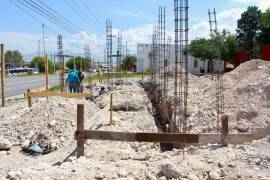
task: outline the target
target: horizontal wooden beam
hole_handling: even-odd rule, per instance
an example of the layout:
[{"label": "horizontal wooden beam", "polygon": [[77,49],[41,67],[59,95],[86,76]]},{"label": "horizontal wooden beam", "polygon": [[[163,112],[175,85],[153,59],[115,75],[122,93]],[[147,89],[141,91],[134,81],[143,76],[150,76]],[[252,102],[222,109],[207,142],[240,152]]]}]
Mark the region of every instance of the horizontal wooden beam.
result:
[{"label": "horizontal wooden beam", "polygon": [[86,97],[90,97],[92,95],[89,93],[69,93],[53,92],[29,92],[28,91],[27,96],[36,97],[52,97],[56,96],[61,97],[76,98]]},{"label": "horizontal wooden beam", "polygon": [[[169,133],[146,133],[136,132],[132,133],[128,132],[121,132],[103,131],[85,130],[84,133],[84,139],[105,140],[116,141],[120,141],[137,142],[135,141],[142,142],[152,142],[173,143],[184,143],[188,144],[193,143],[198,143],[199,141],[199,135],[197,134],[189,134]],[[77,139],[77,130],[75,133],[75,139]]]},{"label": "horizontal wooden beam", "polygon": [[[229,144],[240,144],[246,142],[251,142],[251,141],[256,139],[255,136],[257,134],[247,133],[240,133],[238,134],[228,134],[227,136],[227,140]],[[206,133],[204,134],[199,134],[199,144],[201,145],[205,145],[209,143],[213,144],[216,143],[222,143],[222,134],[216,133]]]},{"label": "horizontal wooden beam", "polygon": [[[169,133],[146,133],[136,132],[132,133],[128,132],[118,132],[106,131],[84,130],[84,139],[103,140],[117,141],[138,142],[152,142],[171,143],[175,143],[196,144],[205,145],[209,143],[222,143],[222,134],[218,133],[214,133],[192,134]],[[256,140],[265,137],[270,134],[270,131],[258,134],[256,133],[246,133],[228,134],[227,140],[229,144],[239,144],[247,142],[251,142],[252,140]],[[75,133],[75,139],[77,139],[77,130]]]}]

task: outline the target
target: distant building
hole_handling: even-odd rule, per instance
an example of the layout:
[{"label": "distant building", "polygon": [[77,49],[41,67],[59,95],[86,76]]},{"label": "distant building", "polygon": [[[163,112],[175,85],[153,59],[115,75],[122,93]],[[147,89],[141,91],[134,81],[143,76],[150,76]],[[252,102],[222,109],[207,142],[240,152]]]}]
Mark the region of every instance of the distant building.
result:
[{"label": "distant building", "polygon": [[[212,72],[223,72],[224,70],[224,62],[220,60],[211,60],[213,61],[207,60],[203,61],[197,58],[195,58],[191,56],[189,56],[188,61],[188,69],[189,73],[194,74],[202,74]],[[150,68],[150,62],[152,45],[150,44],[138,44],[137,47],[137,72],[142,72],[143,70],[145,71]],[[172,65],[175,61],[175,45],[171,45],[170,48],[170,59],[168,64]]]}]

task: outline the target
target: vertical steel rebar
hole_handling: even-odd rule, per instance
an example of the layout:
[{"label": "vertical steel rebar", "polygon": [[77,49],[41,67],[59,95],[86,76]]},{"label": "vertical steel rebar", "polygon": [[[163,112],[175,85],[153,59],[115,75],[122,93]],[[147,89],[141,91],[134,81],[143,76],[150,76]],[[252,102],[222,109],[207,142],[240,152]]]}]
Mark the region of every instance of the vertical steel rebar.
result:
[{"label": "vertical steel rebar", "polygon": [[62,92],[64,92],[65,82],[65,76],[64,78],[65,74],[65,66],[64,61],[63,46],[62,35],[58,35],[57,38],[57,47],[58,51],[57,55],[58,57],[58,61],[60,65],[60,76],[59,80],[60,78],[59,84],[61,93]]}]

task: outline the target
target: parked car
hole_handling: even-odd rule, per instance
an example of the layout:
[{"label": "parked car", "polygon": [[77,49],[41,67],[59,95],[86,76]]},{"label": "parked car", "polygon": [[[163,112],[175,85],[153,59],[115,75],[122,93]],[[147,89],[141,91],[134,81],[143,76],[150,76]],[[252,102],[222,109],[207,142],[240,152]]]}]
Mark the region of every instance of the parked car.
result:
[{"label": "parked car", "polygon": [[91,73],[95,73],[96,71],[96,69],[89,69],[90,74]]}]

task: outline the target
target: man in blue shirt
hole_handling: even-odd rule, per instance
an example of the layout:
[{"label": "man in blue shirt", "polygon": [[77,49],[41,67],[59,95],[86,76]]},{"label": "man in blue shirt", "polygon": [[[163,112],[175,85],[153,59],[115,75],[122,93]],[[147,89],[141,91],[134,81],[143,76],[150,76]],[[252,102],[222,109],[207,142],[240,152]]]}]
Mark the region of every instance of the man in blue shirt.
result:
[{"label": "man in blue shirt", "polygon": [[72,92],[75,93],[77,92],[77,87],[80,82],[80,79],[79,79],[77,71],[75,69],[70,71],[66,80],[66,83],[70,84],[69,85],[69,90],[71,94]]}]

